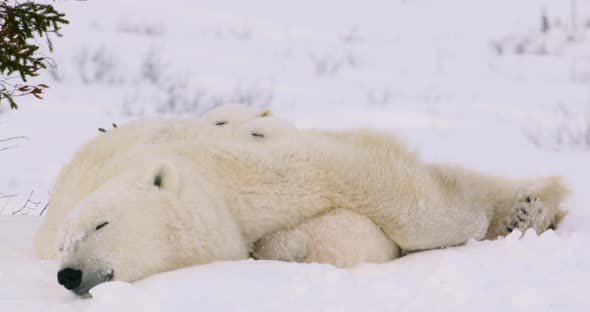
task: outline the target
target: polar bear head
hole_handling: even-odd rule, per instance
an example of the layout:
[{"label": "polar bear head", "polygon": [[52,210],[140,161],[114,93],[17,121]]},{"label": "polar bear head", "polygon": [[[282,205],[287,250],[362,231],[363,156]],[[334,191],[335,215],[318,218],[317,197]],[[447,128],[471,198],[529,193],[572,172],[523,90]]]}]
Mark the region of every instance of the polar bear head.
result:
[{"label": "polar bear head", "polygon": [[213,261],[242,259],[247,257],[247,247],[223,200],[217,197],[211,183],[200,183],[208,180],[200,179],[196,173],[182,175],[187,169],[179,159],[169,163],[156,160],[131,157],[137,165],[130,166],[145,168],[138,170],[134,169],[109,179],[96,190],[79,203],[69,214],[59,233],[57,241],[60,255],[60,264],[58,272],[58,283],[84,297],[92,287],[107,281],[114,280],[131,282],[164,271]]},{"label": "polar bear head", "polygon": [[268,109],[259,110],[248,106],[237,104],[225,104],[214,109],[204,114],[202,117],[207,123],[220,127],[232,127],[236,128],[254,119],[272,116],[272,111]]},{"label": "polar bear head", "polygon": [[283,137],[287,137],[296,133],[297,129],[294,125],[285,120],[273,117],[261,118],[253,120],[241,126],[237,131],[238,135],[243,138],[256,141],[265,141]]}]

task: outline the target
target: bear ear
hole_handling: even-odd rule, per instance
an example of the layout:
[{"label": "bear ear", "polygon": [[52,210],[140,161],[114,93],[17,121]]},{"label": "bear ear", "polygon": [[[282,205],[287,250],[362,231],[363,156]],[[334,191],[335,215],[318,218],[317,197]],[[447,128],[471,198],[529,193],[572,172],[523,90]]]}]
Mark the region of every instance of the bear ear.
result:
[{"label": "bear ear", "polygon": [[272,115],[272,110],[270,109],[264,109],[266,110],[259,111],[256,116],[260,118],[265,117],[271,117]]},{"label": "bear ear", "polygon": [[150,178],[150,183],[157,188],[169,191],[176,192],[179,187],[179,178],[176,169],[172,166],[168,164],[161,164],[163,165],[157,166]]}]

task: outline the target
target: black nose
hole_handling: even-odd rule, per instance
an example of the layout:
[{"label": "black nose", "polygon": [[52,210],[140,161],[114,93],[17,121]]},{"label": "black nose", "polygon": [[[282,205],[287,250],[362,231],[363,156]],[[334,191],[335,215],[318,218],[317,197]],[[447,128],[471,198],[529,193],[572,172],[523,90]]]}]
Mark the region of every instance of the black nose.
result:
[{"label": "black nose", "polygon": [[71,290],[77,287],[81,284],[82,280],[82,271],[74,269],[68,268],[66,268],[58,272],[57,276],[58,282],[59,284],[64,286],[66,289]]}]

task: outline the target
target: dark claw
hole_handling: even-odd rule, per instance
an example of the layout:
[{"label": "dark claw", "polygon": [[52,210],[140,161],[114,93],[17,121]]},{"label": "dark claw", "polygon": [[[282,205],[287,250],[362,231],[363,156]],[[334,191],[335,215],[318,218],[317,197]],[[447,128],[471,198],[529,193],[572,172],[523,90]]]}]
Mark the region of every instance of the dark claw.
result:
[{"label": "dark claw", "polygon": [[526,196],[525,198],[525,202],[528,203],[532,202],[531,201],[531,197],[530,196]]},{"label": "dark claw", "polygon": [[506,229],[508,233],[510,233],[514,230],[512,228],[508,227]]},{"label": "dark claw", "polygon": [[511,225],[512,225],[513,229],[514,228],[518,227],[518,223],[519,225],[518,221],[514,220],[516,221],[513,221]]},{"label": "dark claw", "polygon": [[525,221],[524,220],[521,216],[517,216],[518,220],[521,222]]},{"label": "dark claw", "polygon": [[529,215],[528,214],[525,208],[523,207],[521,207],[520,210],[521,213],[525,215]]}]

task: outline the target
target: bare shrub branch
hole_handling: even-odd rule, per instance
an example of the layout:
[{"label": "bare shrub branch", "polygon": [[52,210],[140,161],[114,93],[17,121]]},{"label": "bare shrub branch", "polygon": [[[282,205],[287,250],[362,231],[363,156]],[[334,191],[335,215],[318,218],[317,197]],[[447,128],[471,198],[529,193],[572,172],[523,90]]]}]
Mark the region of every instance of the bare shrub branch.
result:
[{"label": "bare shrub branch", "polygon": [[25,203],[18,209],[12,212],[12,215],[28,215],[31,211],[36,210],[39,206],[41,202],[42,201],[34,201],[31,199],[35,191],[31,191]]}]

